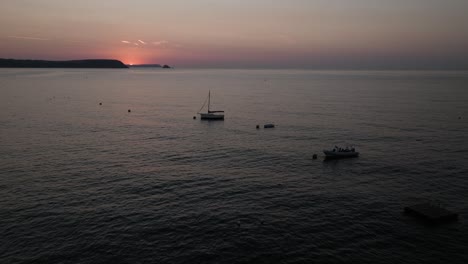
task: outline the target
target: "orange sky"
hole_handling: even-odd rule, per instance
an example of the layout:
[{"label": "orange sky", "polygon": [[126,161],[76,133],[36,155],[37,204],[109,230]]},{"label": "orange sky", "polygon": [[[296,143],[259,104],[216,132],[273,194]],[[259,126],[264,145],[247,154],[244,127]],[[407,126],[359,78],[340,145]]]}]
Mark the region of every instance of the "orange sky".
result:
[{"label": "orange sky", "polygon": [[55,59],[114,58],[129,64],[156,63],[176,65],[182,67],[267,67],[357,68],[414,67],[455,68],[468,66],[468,17],[464,14],[468,7],[468,0],[409,0],[378,1],[374,0],[296,0],[289,1],[271,0],[241,1],[228,0],[168,1],[150,0],[74,1],[52,0],[2,0],[0,4],[0,57],[9,58]]}]

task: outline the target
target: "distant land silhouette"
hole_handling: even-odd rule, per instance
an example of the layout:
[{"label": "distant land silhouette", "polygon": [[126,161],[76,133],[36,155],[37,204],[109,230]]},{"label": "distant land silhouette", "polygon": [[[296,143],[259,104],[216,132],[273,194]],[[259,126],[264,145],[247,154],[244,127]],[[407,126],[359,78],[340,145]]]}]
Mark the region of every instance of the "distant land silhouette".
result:
[{"label": "distant land silhouette", "polygon": [[144,67],[153,68],[171,68],[170,66],[165,64],[166,65],[161,66],[160,64],[134,64],[132,65],[126,65],[131,68],[132,68],[136,67],[134,68],[146,68]]},{"label": "distant land silhouette", "polygon": [[129,64],[125,65],[131,68],[135,67],[136,68],[144,67],[153,68],[159,68],[163,67],[159,64],[134,64],[130,65]]},{"label": "distant land silhouette", "polygon": [[128,68],[125,64],[118,60],[104,59],[89,59],[81,60],[59,61],[35,60],[27,60],[5,59],[0,59],[0,68]]}]

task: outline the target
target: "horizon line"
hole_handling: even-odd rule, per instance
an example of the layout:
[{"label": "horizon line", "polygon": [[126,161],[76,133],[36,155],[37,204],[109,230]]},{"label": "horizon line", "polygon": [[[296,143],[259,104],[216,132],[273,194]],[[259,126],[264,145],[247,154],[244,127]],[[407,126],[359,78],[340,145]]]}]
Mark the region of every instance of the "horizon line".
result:
[{"label": "horizon line", "polygon": [[318,66],[296,66],[292,65],[288,66],[282,65],[278,66],[277,64],[269,66],[260,65],[230,66],[225,64],[216,66],[210,65],[209,66],[199,65],[195,66],[191,65],[184,65],[178,66],[174,64],[166,63],[124,63],[122,60],[110,58],[101,58],[67,59],[63,60],[37,59],[26,59],[4,58],[0,58],[0,60],[10,60],[41,61],[45,61],[60,62],[73,61],[96,60],[113,60],[118,61],[127,66],[150,65],[168,65],[174,69],[222,69],[245,70],[249,69],[256,70],[306,70],[329,71],[468,71],[468,66],[456,67],[458,66],[440,66],[430,65],[423,67],[402,66],[402,67],[396,65],[388,66],[362,67],[358,67],[336,66],[337,67],[327,66],[322,67]]}]

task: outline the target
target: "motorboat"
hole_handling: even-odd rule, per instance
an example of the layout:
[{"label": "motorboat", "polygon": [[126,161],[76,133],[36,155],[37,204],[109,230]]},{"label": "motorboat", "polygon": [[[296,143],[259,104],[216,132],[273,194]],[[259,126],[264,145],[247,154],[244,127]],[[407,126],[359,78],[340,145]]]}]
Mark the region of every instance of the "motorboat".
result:
[{"label": "motorboat", "polygon": [[323,150],[323,151],[326,156],[326,158],[344,158],[357,157],[359,156],[359,152],[356,151],[354,147],[349,147],[343,148],[335,146],[333,149],[329,150]]}]

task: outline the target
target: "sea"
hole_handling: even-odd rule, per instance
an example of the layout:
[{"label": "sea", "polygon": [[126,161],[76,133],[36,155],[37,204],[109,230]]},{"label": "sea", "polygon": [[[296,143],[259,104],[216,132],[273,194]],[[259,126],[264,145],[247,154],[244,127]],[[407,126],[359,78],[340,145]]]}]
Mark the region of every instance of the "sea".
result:
[{"label": "sea", "polygon": [[[1,69],[0,74],[0,263],[363,263],[468,263],[468,71],[347,71],[224,69],[148,69]],[[459,221],[440,225],[429,225],[403,213],[403,207],[429,201],[459,214]],[[358,158],[326,161],[322,150],[353,145],[360,154]],[[225,110],[225,121],[204,121],[197,114],[211,92],[211,110]],[[275,128],[262,128],[266,123],[273,123]]]}]

